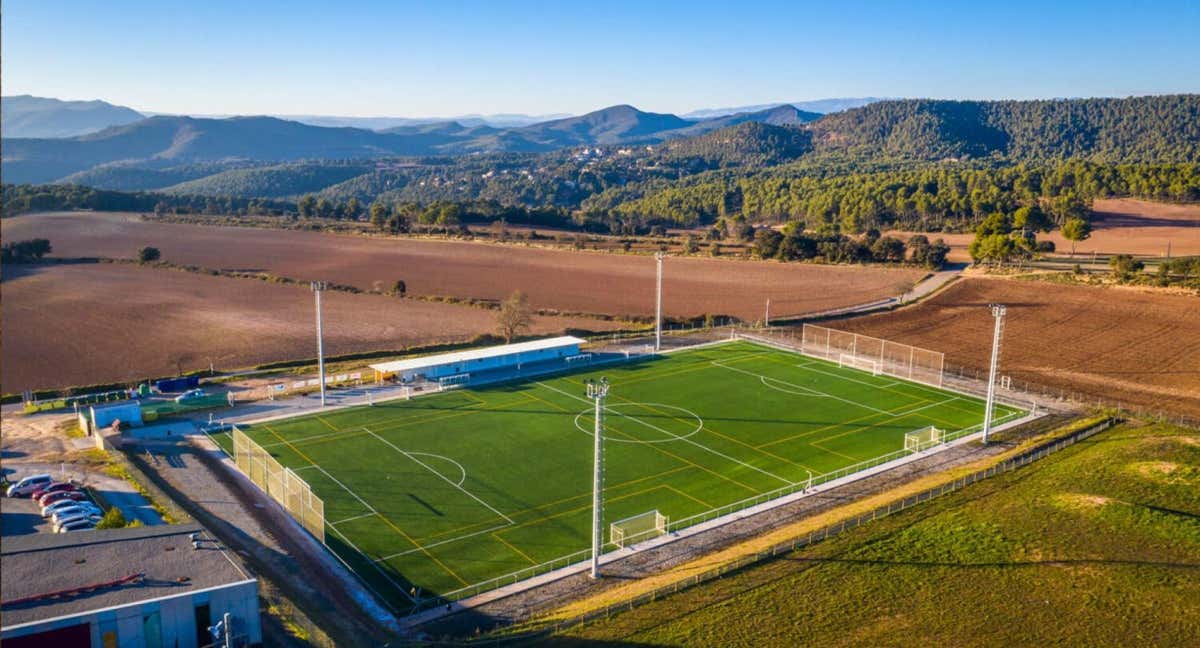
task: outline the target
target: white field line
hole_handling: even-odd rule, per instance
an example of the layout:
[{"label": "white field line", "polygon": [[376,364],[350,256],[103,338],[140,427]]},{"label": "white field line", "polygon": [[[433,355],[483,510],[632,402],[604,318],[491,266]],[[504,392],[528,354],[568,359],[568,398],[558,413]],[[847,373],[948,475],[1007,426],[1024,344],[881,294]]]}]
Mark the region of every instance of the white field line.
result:
[{"label": "white field line", "polygon": [[373,560],[376,562],[384,562],[391,559],[415,553],[423,549],[427,549],[455,542],[498,530],[512,527],[512,524],[501,524],[479,531],[450,538],[430,544],[422,545],[422,548],[415,548],[392,554],[379,558]]},{"label": "white field line", "polygon": [[372,512],[354,516],[333,522],[329,522],[330,526],[335,526],[343,523],[355,520],[369,517],[373,517],[377,515],[377,513]]},{"label": "white field line", "polygon": [[369,429],[364,427],[363,429],[369,434],[401,454],[420,465],[444,481],[450,484],[494,513],[502,518],[509,524],[515,524],[512,519],[480,498],[454,482],[414,456],[413,454],[403,450],[389,441],[385,439]]},{"label": "white field line", "polygon": [[460,487],[464,484],[467,476],[467,471],[460,463],[446,456],[438,454],[421,452],[416,452],[408,452],[408,454],[440,458],[453,464],[460,470],[460,478],[456,485]]},{"label": "white field line", "polygon": [[[688,443],[727,460],[763,474],[788,485],[794,485],[794,482],[720,452],[685,437],[680,436],[640,419],[609,408],[604,408],[609,412],[656,430],[666,435],[674,437],[678,440]],[[556,392],[584,402],[589,402],[587,399],[556,388],[541,382],[537,384]]]},{"label": "white field line", "polygon": [[[773,378],[767,377],[772,380],[791,387],[799,389],[810,390],[825,397],[831,398],[859,407],[873,411],[881,414],[892,415],[890,412],[848,399],[820,391]],[[712,361],[712,364],[730,370],[761,379],[765,376],[753,372],[722,364],[717,361]]]},{"label": "white field line", "polygon": [[[322,467],[315,464],[318,469],[350,494],[370,511],[372,515],[383,517],[377,510]],[[381,569],[373,562],[370,563],[400,592],[413,604],[417,601],[407,593],[401,585],[391,578],[391,576]],[[361,550],[347,537],[334,526],[330,525],[330,528],[342,538],[347,544],[365,558],[367,554]]]},{"label": "white field line", "polygon": [[[795,395],[814,397],[827,397],[827,395],[822,393],[816,392],[808,388],[796,386],[774,378],[769,378],[765,376],[760,376],[760,380],[765,387],[778,391]],[[770,384],[768,381],[776,382],[780,382],[796,388],[802,391],[787,389]]]},{"label": "white field line", "polygon": [[[373,567],[392,585],[394,589],[402,594],[411,603],[416,604],[417,600],[407,592],[401,584],[396,581],[373,561],[367,561]],[[367,554],[360,549],[344,534],[335,527],[331,526],[331,530],[339,536],[348,545],[362,556],[367,557]],[[352,573],[355,570],[351,569]]]}]

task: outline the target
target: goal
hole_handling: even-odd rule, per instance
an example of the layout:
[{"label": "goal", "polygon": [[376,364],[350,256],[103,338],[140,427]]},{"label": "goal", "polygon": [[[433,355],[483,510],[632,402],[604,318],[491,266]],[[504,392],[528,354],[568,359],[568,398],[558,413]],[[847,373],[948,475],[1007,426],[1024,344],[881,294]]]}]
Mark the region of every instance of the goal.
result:
[{"label": "goal", "polygon": [[919,452],[940,444],[944,435],[944,431],[933,426],[927,426],[927,427],[911,432],[905,434],[904,443],[904,447],[906,451]]},{"label": "goal", "polygon": [[462,373],[438,378],[438,385],[443,388],[458,385],[463,385],[469,382],[471,377],[471,373]]},{"label": "goal", "polygon": [[839,354],[838,362],[839,368],[843,368],[848,367],[868,371],[876,376],[882,375],[883,371],[881,363],[877,361],[851,354]]},{"label": "goal", "polygon": [[667,529],[668,518],[655,510],[647,512],[610,523],[610,543],[622,548],[643,540],[665,534]]}]

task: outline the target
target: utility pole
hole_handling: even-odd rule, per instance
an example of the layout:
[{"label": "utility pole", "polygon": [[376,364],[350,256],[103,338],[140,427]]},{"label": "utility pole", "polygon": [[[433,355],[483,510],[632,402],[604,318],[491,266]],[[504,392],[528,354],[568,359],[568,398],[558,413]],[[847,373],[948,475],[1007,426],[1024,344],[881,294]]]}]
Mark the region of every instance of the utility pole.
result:
[{"label": "utility pole", "polygon": [[765,315],[764,320],[764,328],[770,328],[770,323],[769,325],[770,317],[770,301],[769,297],[766,301]]},{"label": "utility pole", "polygon": [[603,459],[603,425],[602,421],[604,402],[609,389],[609,384],[606,378],[602,377],[599,381],[586,380],[586,391],[587,397],[595,401],[594,428],[593,503],[592,536],[592,556],[590,574],[592,579],[599,579],[599,560],[602,544],[602,523]]},{"label": "utility pole", "polygon": [[990,304],[991,312],[995,320],[993,341],[987,391],[983,429],[983,443],[988,443],[995,397],[995,383],[1000,354],[1000,350],[1006,312],[1006,306],[1002,304]]},{"label": "utility pole", "polygon": [[319,379],[321,405],[323,408],[326,404],[326,389],[323,350],[322,318],[321,305],[321,293],[326,287],[325,282],[314,281],[310,283],[310,287],[315,296],[316,322],[318,353]]},{"label": "utility pole", "polygon": [[655,257],[657,265],[656,302],[655,347],[655,352],[659,351],[661,347],[662,306],[662,290],[663,260],[666,255],[662,252],[656,252]]}]

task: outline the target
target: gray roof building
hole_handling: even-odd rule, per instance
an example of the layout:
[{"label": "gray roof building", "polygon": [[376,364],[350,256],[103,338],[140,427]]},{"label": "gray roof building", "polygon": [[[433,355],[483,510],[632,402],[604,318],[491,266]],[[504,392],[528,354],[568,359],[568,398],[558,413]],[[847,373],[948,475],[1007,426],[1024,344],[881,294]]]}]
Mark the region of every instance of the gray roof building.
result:
[{"label": "gray roof building", "polygon": [[202,527],[194,524],[5,537],[0,548],[0,636],[5,648],[27,646],[204,646],[215,641],[209,629],[230,613],[235,645],[254,645],[262,642],[257,605],[257,581],[244,571]]}]

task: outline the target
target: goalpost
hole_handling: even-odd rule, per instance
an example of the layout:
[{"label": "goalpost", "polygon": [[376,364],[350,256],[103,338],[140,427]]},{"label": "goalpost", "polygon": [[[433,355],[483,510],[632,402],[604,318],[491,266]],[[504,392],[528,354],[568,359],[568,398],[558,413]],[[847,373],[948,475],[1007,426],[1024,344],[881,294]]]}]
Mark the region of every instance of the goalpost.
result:
[{"label": "goalpost", "polygon": [[880,362],[852,354],[840,353],[838,359],[838,364],[839,368],[844,368],[848,367],[870,372],[876,376],[882,375],[883,369]]},{"label": "goalpost", "polygon": [[610,526],[610,543],[622,548],[645,539],[662,535],[667,532],[668,518],[655,509],[648,512],[626,518],[613,522]]},{"label": "goalpost", "polygon": [[913,432],[906,433],[904,439],[904,447],[906,451],[915,452],[919,452],[925,450],[941,443],[945,433],[944,431],[931,425]]}]

